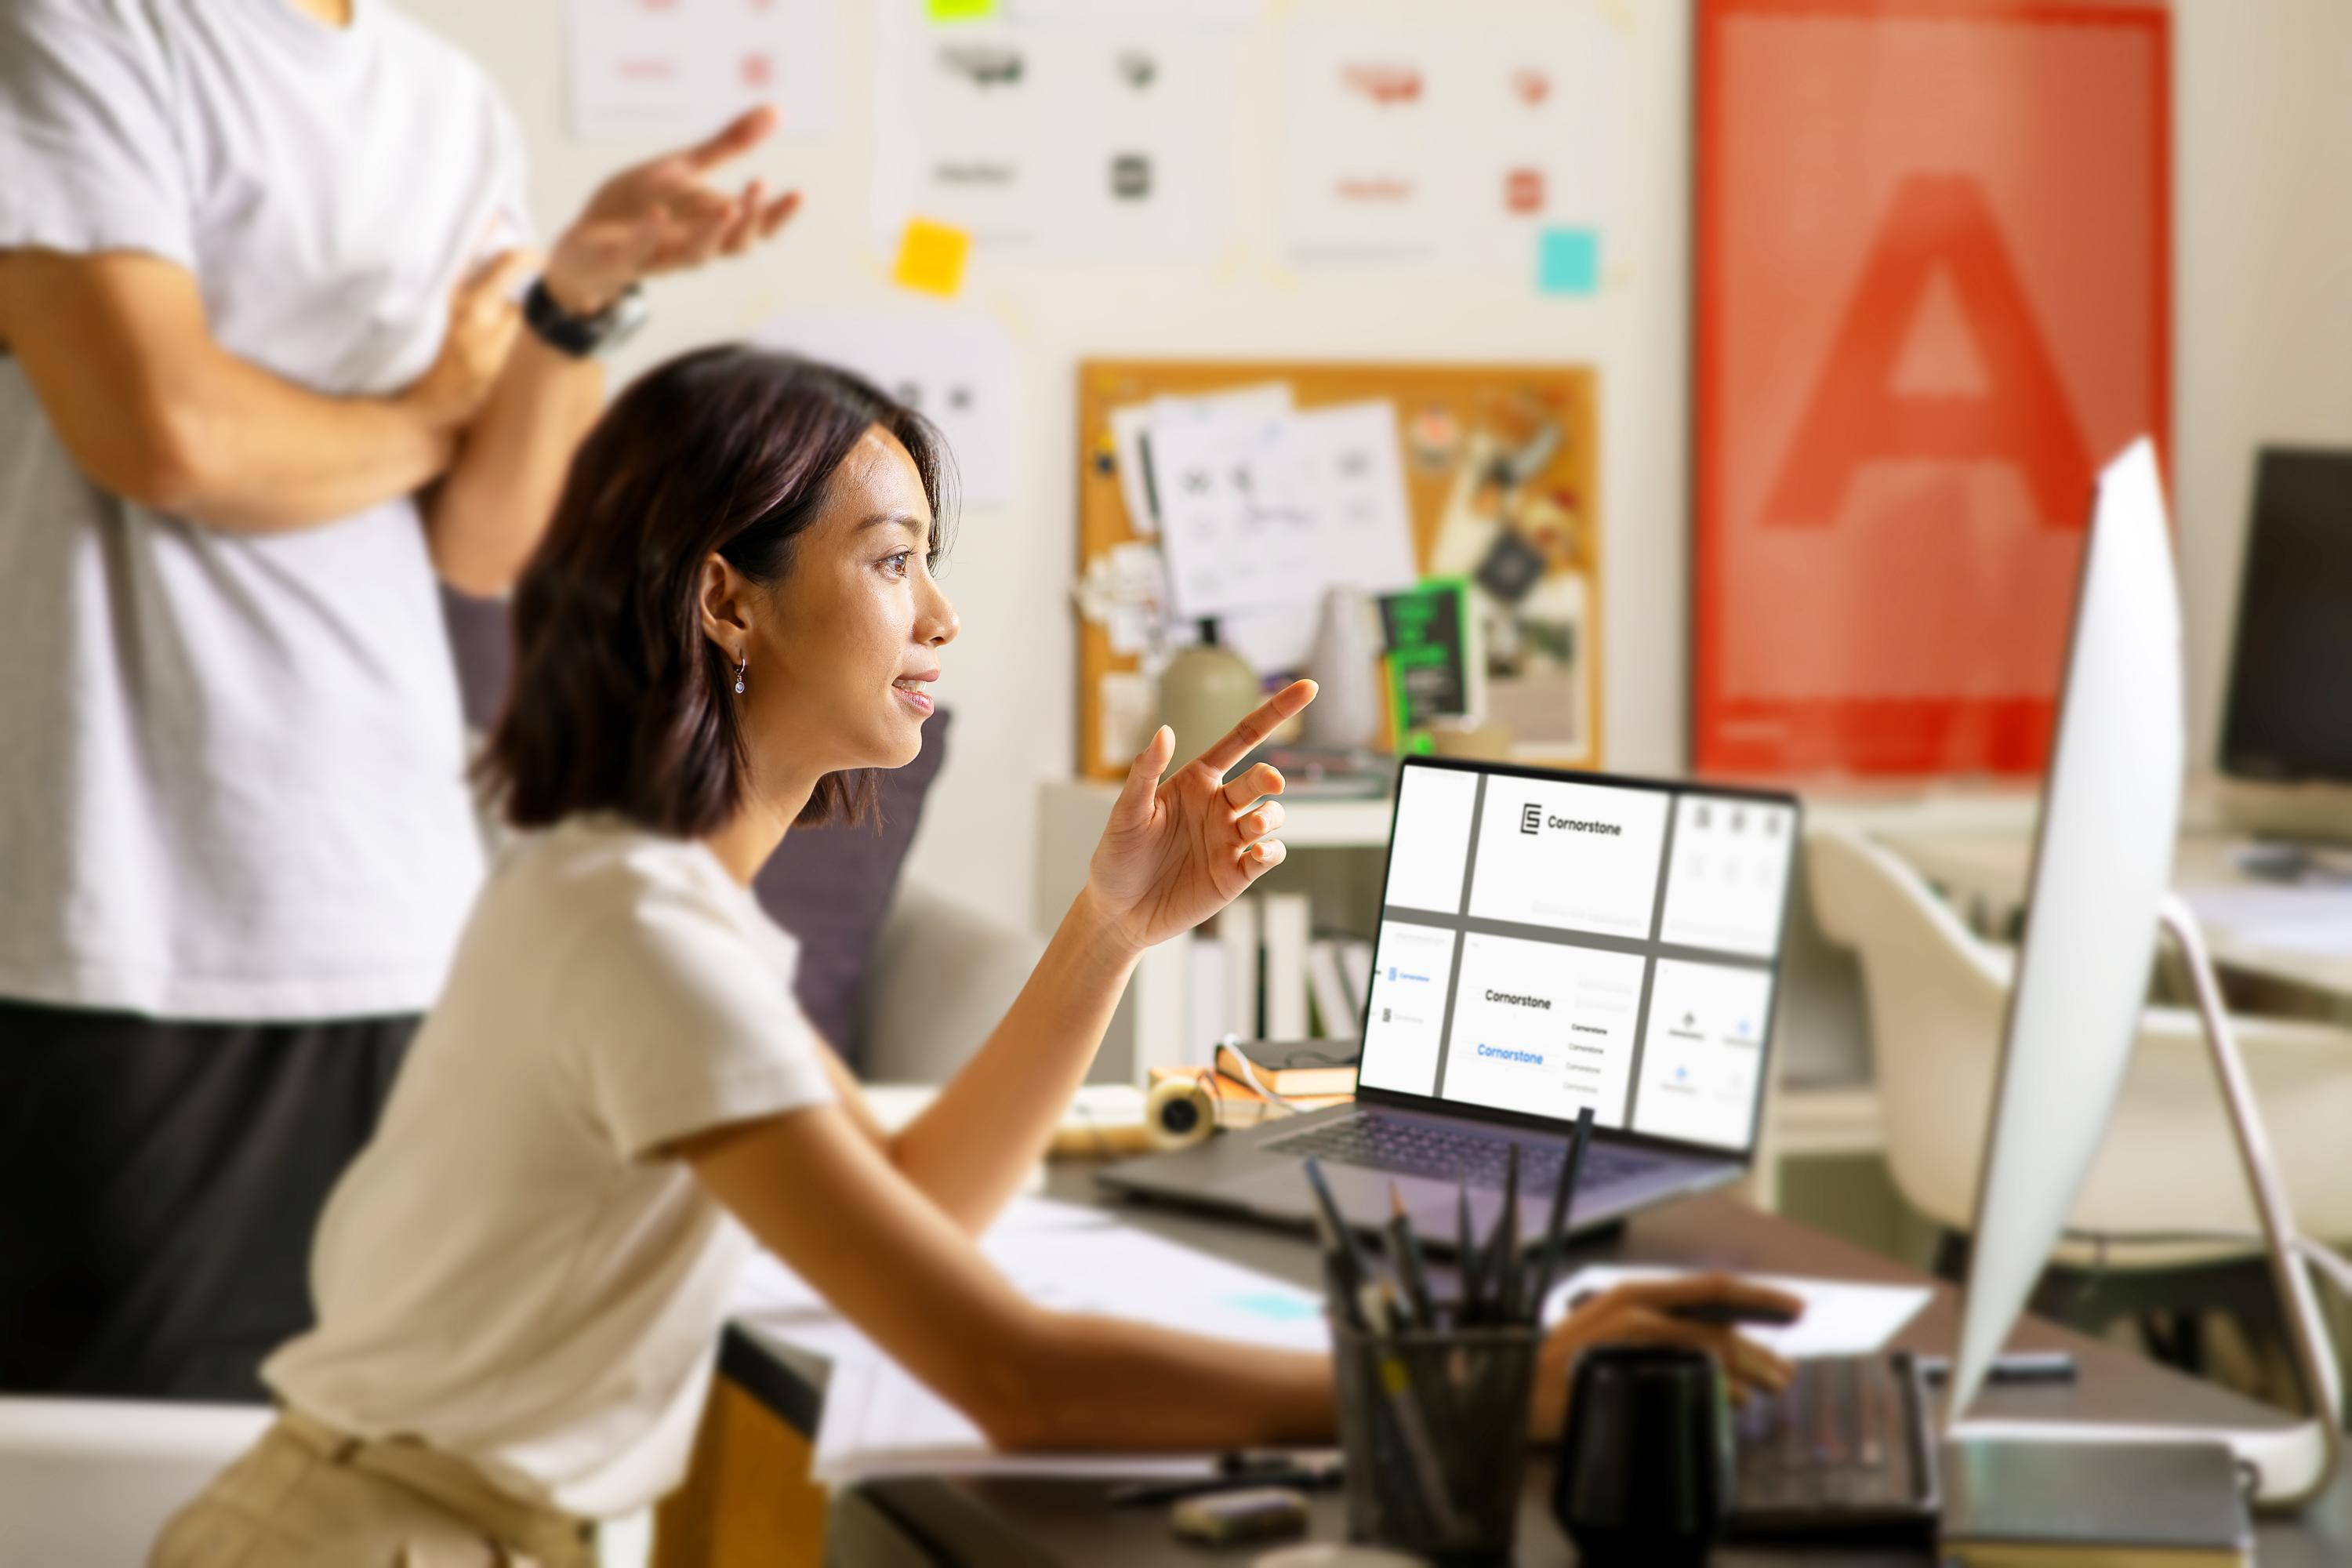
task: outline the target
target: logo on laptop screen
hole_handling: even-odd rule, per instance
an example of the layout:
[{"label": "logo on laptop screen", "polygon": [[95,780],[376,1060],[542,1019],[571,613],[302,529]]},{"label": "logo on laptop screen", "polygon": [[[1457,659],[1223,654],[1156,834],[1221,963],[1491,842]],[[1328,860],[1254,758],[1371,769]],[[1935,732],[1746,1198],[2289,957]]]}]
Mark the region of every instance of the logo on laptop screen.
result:
[{"label": "logo on laptop screen", "polygon": [[1542,813],[1538,804],[1530,801],[1522,807],[1520,832],[1527,835],[1538,834],[1542,825]]}]

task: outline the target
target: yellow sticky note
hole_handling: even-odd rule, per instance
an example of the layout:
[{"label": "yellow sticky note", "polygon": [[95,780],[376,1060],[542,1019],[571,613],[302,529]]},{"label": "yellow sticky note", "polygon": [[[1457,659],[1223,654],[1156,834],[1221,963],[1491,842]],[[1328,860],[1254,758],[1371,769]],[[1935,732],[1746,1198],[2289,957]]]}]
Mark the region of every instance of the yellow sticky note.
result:
[{"label": "yellow sticky note", "polygon": [[929,18],[935,23],[983,19],[993,16],[997,9],[997,0],[928,0]]},{"label": "yellow sticky note", "polygon": [[894,283],[950,298],[959,293],[971,245],[971,234],[954,226],[921,218],[910,218],[905,227],[892,274]]}]

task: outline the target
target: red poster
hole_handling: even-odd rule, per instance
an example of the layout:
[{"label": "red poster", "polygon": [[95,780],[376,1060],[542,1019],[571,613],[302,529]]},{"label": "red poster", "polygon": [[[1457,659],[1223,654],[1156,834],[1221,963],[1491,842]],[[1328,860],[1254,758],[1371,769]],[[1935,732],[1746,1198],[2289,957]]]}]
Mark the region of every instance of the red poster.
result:
[{"label": "red poster", "polygon": [[2142,432],[2169,452],[2168,14],[2161,5],[1947,0],[1701,0],[1696,79],[1694,758],[1701,772],[1753,775],[2035,773],[2045,762],[2094,473]]}]

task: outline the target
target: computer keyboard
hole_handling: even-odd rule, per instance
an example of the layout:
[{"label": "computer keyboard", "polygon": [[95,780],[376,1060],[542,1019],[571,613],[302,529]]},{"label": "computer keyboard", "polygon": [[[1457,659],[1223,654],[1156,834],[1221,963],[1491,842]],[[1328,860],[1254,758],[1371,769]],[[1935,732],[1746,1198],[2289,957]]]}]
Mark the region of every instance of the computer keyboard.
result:
[{"label": "computer keyboard", "polygon": [[[1267,1151],[1404,1174],[1465,1180],[1474,1185],[1499,1188],[1504,1184],[1508,1137],[1415,1120],[1360,1113],[1330,1121],[1266,1145]],[[1659,1163],[1653,1155],[1596,1141],[1589,1144],[1578,1183],[1580,1191],[1598,1190],[1642,1173]],[[1547,1192],[1557,1183],[1565,1146],[1525,1142],[1519,1145],[1521,1192],[1536,1196]]]},{"label": "computer keyboard", "polygon": [[1919,1382],[1910,1357],[1900,1353],[1802,1360],[1789,1388],[1778,1394],[1754,1394],[1734,1414],[1736,1480],[1731,1528],[1735,1534],[1780,1535],[1918,1531],[1933,1525],[1937,1491]]}]

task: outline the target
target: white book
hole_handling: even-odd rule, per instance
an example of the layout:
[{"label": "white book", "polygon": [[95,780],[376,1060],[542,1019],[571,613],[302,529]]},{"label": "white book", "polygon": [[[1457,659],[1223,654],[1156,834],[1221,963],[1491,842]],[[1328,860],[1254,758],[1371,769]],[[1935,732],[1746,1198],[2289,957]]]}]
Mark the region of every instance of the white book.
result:
[{"label": "white book", "polygon": [[1180,933],[1146,950],[1139,960],[1129,992],[1134,1005],[1134,1082],[1145,1083],[1152,1068],[1185,1064],[1190,1058],[1186,1005],[1190,989],[1189,951],[1194,943],[1189,933]]},{"label": "white book", "polygon": [[1307,962],[1311,928],[1311,900],[1306,893],[1264,894],[1265,1001],[1264,1039],[1287,1041],[1309,1037]]},{"label": "white book", "polygon": [[1260,917],[1258,895],[1245,894],[1234,899],[1218,916],[1218,935],[1224,956],[1226,1014],[1223,1030],[1244,1039],[1260,1038]]},{"label": "white book", "polygon": [[1359,1019],[1362,1017],[1369,996],[1373,965],[1374,949],[1370,941],[1355,937],[1338,938],[1338,957],[1342,974],[1348,985],[1350,1016]]},{"label": "white book", "polygon": [[1339,942],[1329,938],[1319,938],[1311,942],[1308,953],[1308,982],[1316,1016],[1316,1035],[1321,1038],[1353,1039],[1360,1033],[1360,1011],[1352,1002],[1341,967]]},{"label": "white book", "polygon": [[1229,956],[1221,942],[1203,939],[1192,942],[1188,952],[1188,985],[1185,1013],[1185,1035],[1182,1065],[1200,1068],[1213,1067],[1215,1043],[1231,1026],[1231,1005],[1227,997]]}]

